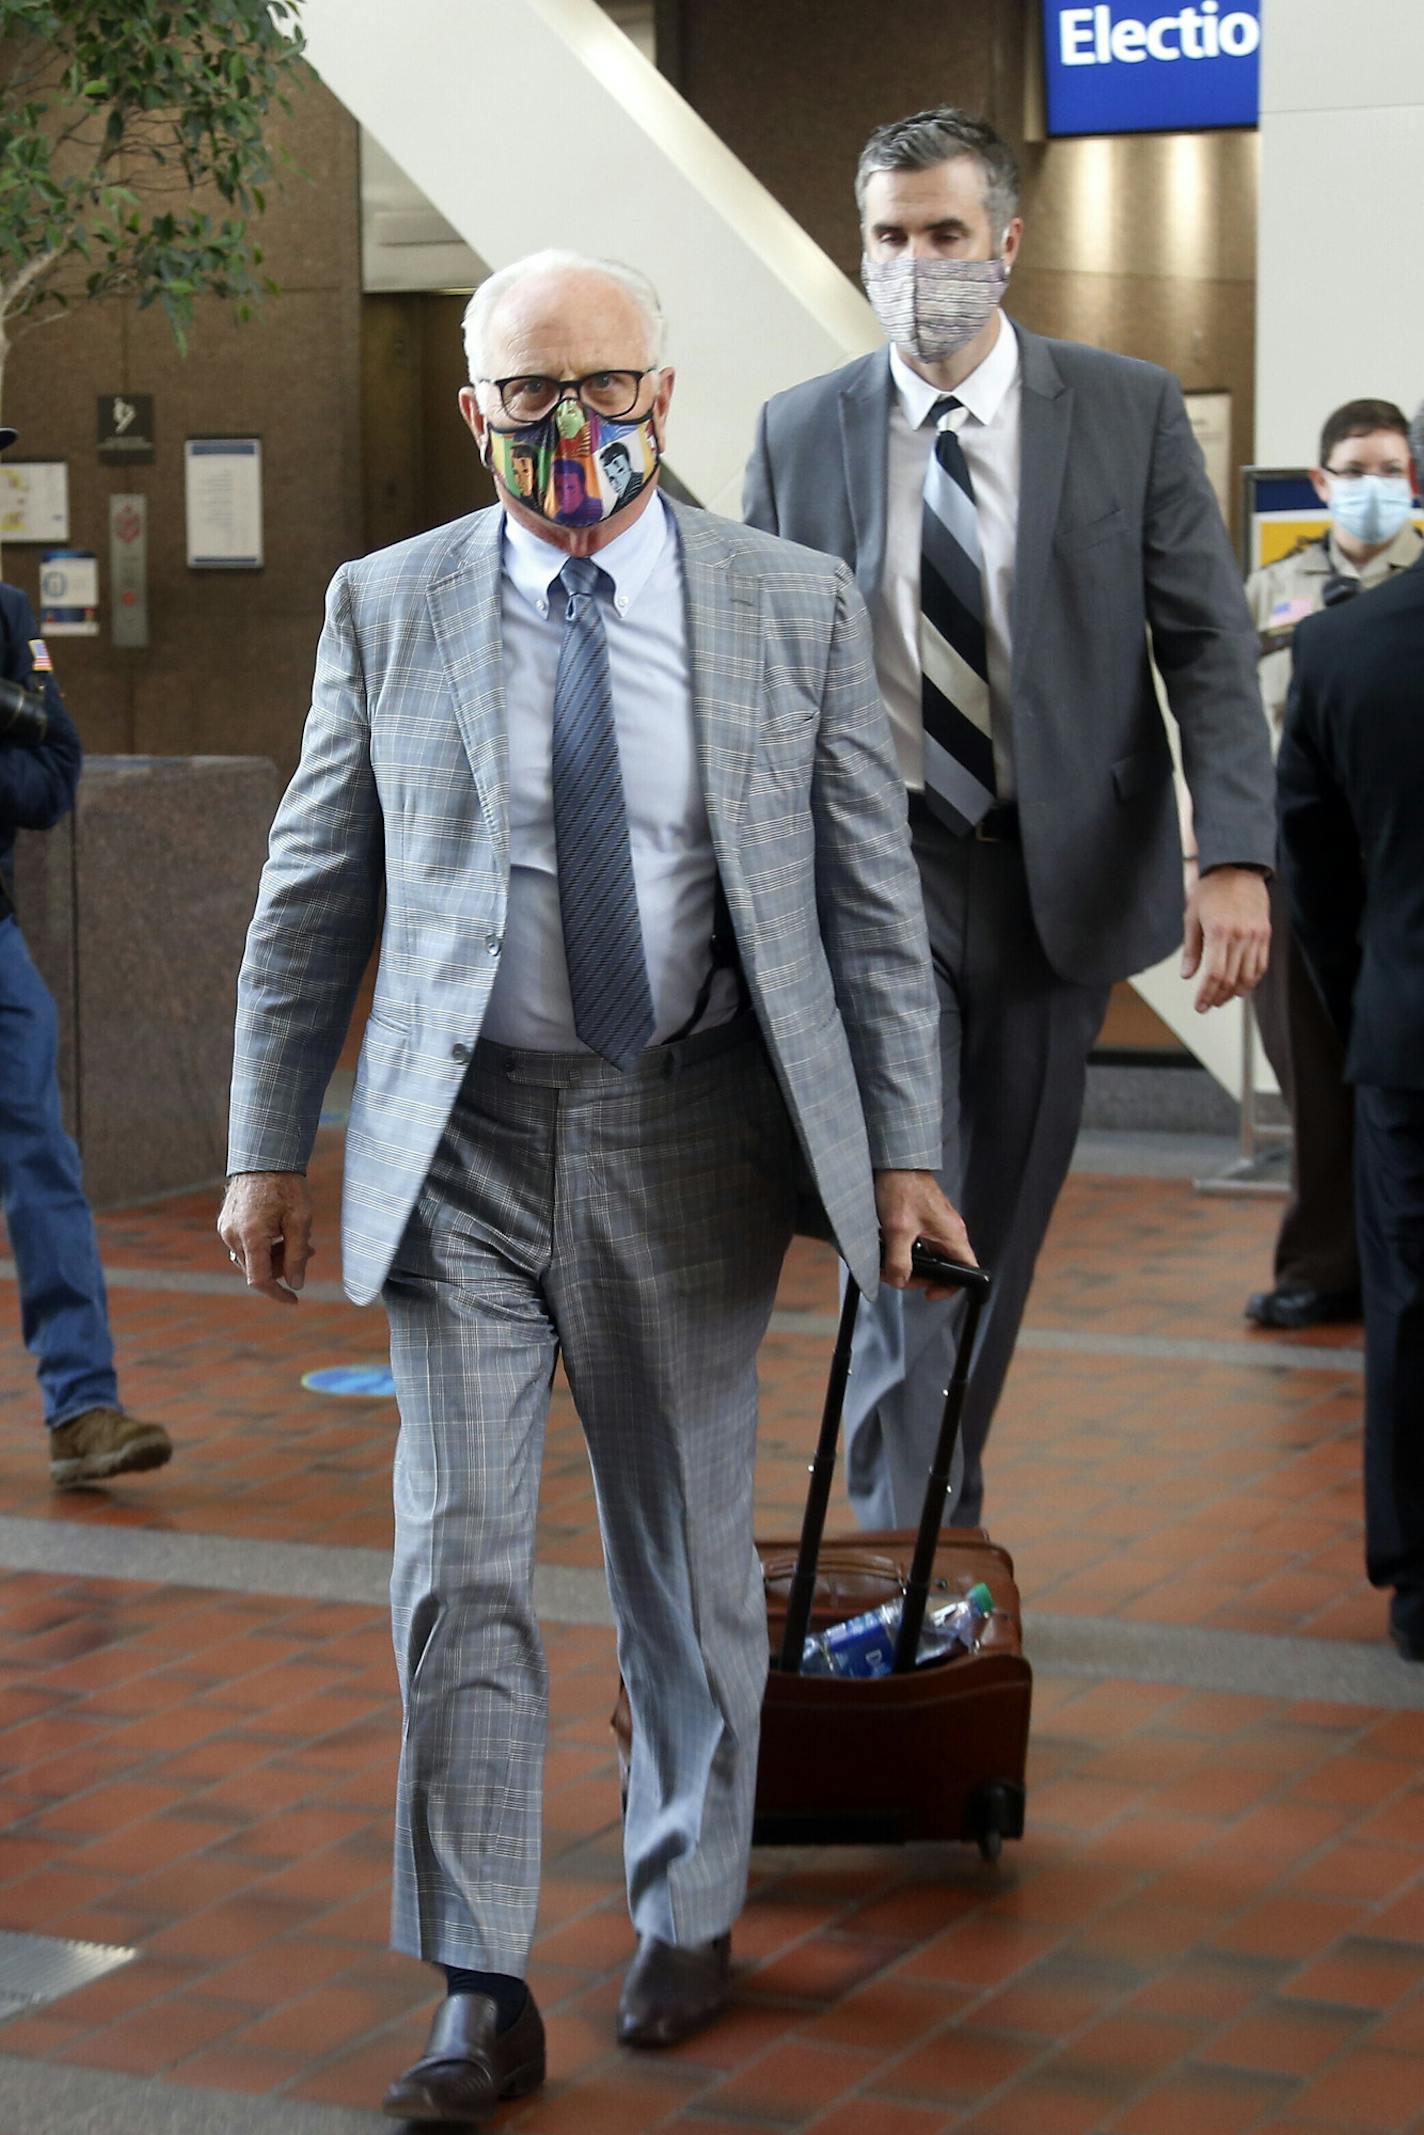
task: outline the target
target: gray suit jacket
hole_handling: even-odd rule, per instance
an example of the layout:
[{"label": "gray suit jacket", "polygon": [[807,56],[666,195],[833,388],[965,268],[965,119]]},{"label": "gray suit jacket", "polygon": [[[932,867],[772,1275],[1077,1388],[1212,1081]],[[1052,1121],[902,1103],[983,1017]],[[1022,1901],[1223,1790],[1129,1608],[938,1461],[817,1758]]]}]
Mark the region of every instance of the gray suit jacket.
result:
[{"label": "gray suit jacket", "polygon": [[[1274,864],[1273,774],[1255,678],[1257,644],[1232,552],[1174,377],[1158,367],[1077,344],[1047,340],[1017,327],[1022,367],[1022,453],[1012,618],[1012,738],[1024,856],[1035,921],[1048,958],[1062,977],[1097,986],[1134,973],[1168,953],[1183,935],[1180,848],[1168,746],[1149,667],[1147,631],[1180,733],[1203,864]],[[745,485],[747,522],[843,558],[869,601],[877,594],[885,553],[887,440],[892,385],[887,349],[775,397],[763,411]]]},{"label": "gray suit jacket", "polygon": [[[509,874],[506,738],[500,629],[501,511],[493,508],[342,568],[332,583],[300,766],[278,812],[240,980],[228,1167],[233,1171],[305,1169],[326,1087],[378,929],[382,953],[348,1126],[342,1232],[345,1286],[358,1303],[377,1295],[454,1103],[482,1021],[502,944]],[[919,886],[909,848],[903,794],[874,674],[867,613],[844,566],[705,513],[672,506],[682,545],[697,751],[712,839],[753,1005],[821,1204],[858,1284],[873,1289],[880,1260],[871,1167],[933,1168],[941,1146],[937,1014]]]}]

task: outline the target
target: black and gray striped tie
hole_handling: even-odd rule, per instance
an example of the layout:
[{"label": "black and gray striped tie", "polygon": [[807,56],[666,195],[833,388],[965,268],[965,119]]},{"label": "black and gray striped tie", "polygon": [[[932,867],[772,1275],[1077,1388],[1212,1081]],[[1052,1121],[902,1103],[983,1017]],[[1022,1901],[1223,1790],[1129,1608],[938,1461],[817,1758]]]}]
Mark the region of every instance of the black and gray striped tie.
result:
[{"label": "black and gray striped tie", "polygon": [[639,913],[613,711],[607,645],[597,595],[606,574],[588,558],[569,558],[559,576],[568,598],[555,687],[552,742],[552,791],[560,910],[576,1031],[582,1042],[623,1071],[647,1046],[655,1025]]},{"label": "black and gray striped tie", "polygon": [[962,404],[948,395],[934,406],[937,434],[925,477],[922,528],[920,623],[925,801],[956,834],[969,834],[995,803],[996,791],[992,745],[981,554],[975,492],[959,439],[947,425],[947,417]]}]

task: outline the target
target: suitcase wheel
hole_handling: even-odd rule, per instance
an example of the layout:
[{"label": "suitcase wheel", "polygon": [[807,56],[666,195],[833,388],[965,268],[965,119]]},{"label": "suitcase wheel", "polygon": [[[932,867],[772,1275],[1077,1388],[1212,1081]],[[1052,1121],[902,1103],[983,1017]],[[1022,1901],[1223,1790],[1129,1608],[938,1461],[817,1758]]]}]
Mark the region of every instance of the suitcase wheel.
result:
[{"label": "suitcase wheel", "polygon": [[977,1844],[981,1859],[994,1864],[1000,1859],[1004,1837],[1021,1838],[1024,1827],[1025,1794],[1023,1787],[1006,1782],[987,1783],[975,1789],[968,1806],[967,1819],[967,1834]]}]

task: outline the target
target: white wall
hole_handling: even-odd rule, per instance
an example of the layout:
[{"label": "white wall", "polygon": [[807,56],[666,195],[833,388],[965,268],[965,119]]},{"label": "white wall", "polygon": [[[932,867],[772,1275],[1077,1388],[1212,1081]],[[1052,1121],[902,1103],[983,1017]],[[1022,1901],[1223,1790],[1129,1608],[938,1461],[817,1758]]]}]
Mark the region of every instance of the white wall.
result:
[{"label": "white wall", "polygon": [[1345,400],[1368,395],[1394,399],[1410,414],[1424,397],[1424,0],[1265,0],[1263,11],[1255,461],[1266,466],[1309,463],[1323,417]]},{"label": "white wall", "polygon": [[473,290],[491,271],[446,218],[439,214],[368,129],[360,128],[362,287],[365,293]]}]

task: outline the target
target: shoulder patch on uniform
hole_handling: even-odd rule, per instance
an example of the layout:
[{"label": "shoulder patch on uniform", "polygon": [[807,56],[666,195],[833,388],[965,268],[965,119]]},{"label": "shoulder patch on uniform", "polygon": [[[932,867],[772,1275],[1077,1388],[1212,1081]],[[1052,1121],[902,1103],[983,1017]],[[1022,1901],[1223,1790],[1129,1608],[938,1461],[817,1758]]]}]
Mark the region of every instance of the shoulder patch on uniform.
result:
[{"label": "shoulder patch on uniform", "polygon": [[1298,596],[1277,601],[1273,606],[1269,622],[1272,627],[1295,624],[1314,612],[1315,602],[1308,596]]},{"label": "shoulder patch on uniform", "polygon": [[44,640],[37,638],[29,641],[29,647],[35,672],[47,674],[53,672],[53,664]]}]

